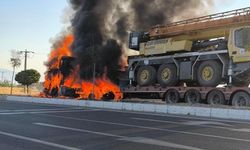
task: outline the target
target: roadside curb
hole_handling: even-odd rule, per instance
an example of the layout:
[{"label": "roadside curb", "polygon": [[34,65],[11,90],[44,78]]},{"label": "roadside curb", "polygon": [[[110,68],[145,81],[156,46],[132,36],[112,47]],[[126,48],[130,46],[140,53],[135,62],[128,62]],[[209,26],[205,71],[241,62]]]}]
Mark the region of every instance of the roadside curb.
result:
[{"label": "roadside curb", "polygon": [[217,108],[207,107],[185,106],[170,105],[156,104],[149,104],[133,103],[119,102],[115,102],[95,101],[85,100],[79,101],[81,100],[67,99],[59,99],[39,98],[33,97],[11,96],[6,96],[5,95],[4,100],[12,101],[25,102],[35,103],[50,104],[56,104],[72,106],[90,107],[95,108],[103,108],[108,109],[133,111],[144,112],[162,113],[169,114],[182,115],[186,115],[202,117],[218,118],[225,119],[231,119],[250,120],[250,110],[239,109],[227,108]]}]

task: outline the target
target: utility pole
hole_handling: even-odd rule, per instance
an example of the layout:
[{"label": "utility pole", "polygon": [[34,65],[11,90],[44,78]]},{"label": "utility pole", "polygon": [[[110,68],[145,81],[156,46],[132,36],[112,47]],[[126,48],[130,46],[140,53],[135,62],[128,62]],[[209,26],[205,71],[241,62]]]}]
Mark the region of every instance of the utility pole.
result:
[{"label": "utility pole", "polygon": [[[27,58],[29,53],[35,53],[32,51],[27,51],[27,49],[24,50],[26,51],[20,51],[20,53],[24,53],[25,60],[24,61],[24,71],[28,70],[27,69]],[[24,85],[24,94],[26,92],[26,88]],[[27,88],[27,90],[28,90],[28,89]]]},{"label": "utility pole", "polygon": [[27,58],[29,53],[35,53],[32,51],[27,51],[27,49],[24,50],[26,51],[21,51],[19,52],[24,53],[25,58],[24,63],[24,71],[28,70],[27,69]]}]

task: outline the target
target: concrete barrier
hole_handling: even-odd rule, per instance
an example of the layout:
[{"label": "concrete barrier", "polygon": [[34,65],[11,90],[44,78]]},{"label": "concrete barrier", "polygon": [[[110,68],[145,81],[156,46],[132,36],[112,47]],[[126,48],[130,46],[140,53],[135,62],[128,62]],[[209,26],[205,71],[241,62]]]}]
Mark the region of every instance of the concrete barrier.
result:
[{"label": "concrete barrier", "polygon": [[155,112],[158,113],[167,113],[168,109],[168,105],[158,105],[158,103],[155,107]]},{"label": "concrete barrier", "polygon": [[197,107],[195,109],[195,115],[197,116],[206,117],[210,117],[211,115],[211,108]]},{"label": "concrete barrier", "polygon": [[123,103],[113,102],[113,105],[111,109],[120,110],[124,109],[123,108]]},{"label": "concrete barrier", "polygon": [[122,110],[126,110],[130,111],[131,110],[132,112],[133,108],[133,105],[135,104],[131,103],[123,103],[122,106]]},{"label": "concrete barrier", "polygon": [[96,101],[86,100],[64,99],[37,98],[35,97],[9,96],[0,96],[1,100],[16,101],[20,102],[39,103],[49,104],[64,105],[75,106],[86,107],[97,108],[112,109],[116,110],[137,111],[141,112],[162,113],[169,114],[182,115],[186,115],[203,117],[216,118],[231,119],[250,120],[250,109],[246,109],[224,108],[203,107],[191,106],[182,106],[161,104],[147,104],[137,103],[115,102]]},{"label": "concrete barrier", "polygon": [[[63,104],[64,105],[79,106],[79,100],[70,100],[66,99],[68,100],[62,100],[64,101]],[[54,101],[54,105],[56,103],[57,105],[56,101]]]},{"label": "concrete barrier", "polygon": [[230,119],[228,114],[228,110],[230,109],[225,109],[211,108],[211,112],[210,116],[212,117],[221,118],[229,118]]},{"label": "concrete barrier", "polygon": [[[145,112],[156,112],[156,105],[154,104],[142,104],[144,105],[143,110]],[[166,108],[166,105],[165,106]],[[136,110],[135,109],[135,111],[136,111]]]},{"label": "concrete barrier", "polygon": [[132,110],[135,111],[144,111],[144,104],[136,103],[132,105]]}]

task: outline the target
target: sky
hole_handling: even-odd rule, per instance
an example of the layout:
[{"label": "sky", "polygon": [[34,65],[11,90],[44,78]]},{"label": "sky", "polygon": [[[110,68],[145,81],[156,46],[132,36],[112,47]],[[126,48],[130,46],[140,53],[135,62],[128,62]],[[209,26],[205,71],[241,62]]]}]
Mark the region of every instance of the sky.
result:
[{"label": "sky", "polygon": [[[11,55],[10,51],[13,50],[24,51],[26,48],[28,51],[32,51],[36,52],[28,57],[28,69],[32,68],[38,70],[42,76],[41,81],[43,81],[43,75],[46,70],[44,63],[47,59],[48,55],[50,51],[51,43],[51,39],[55,37],[67,26],[65,23],[65,14],[67,14],[68,6],[67,0],[0,0],[0,53],[0,68],[5,69],[12,70],[9,60],[10,60]],[[214,0],[214,7],[211,11],[211,13],[215,13],[220,12],[227,11],[240,8],[250,7],[250,0]],[[17,72],[23,70],[24,66],[23,65],[24,57],[22,57],[22,66],[16,70]]]},{"label": "sky", "polygon": [[[67,0],[0,0],[0,53],[0,68],[12,70],[12,68],[9,61],[11,56],[10,50],[14,50],[23,51],[26,49],[29,51],[34,51],[34,54],[29,55],[28,60],[28,69],[32,68],[38,70],[42,76],[46,69],[44,64],[50,51],[51,44],[50,40],[63,30],[64,25],[65,26],[63,17],[64,12],[68,5]],[[24,66],[24,55],[22,58],[22,65],[17,70],[17,72],[23,70]],[[43,80],[43,77],[40,79]]]}]

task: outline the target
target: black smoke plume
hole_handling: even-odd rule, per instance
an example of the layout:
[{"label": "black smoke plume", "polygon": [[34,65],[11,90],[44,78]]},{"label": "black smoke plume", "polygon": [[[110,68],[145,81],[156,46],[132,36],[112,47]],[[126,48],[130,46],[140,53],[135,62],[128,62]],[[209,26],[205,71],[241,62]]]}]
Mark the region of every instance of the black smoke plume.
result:
[{"label": "black smoke plume", "polygon": [[182,17],[194,17],[204,11],[206,7],[208,10],[211,4],[210,0],[205,1],[191,0],[117,0],[70,0],[71,7],[76,11],[72,21],[72,25],[74,37],[74,41],[71,47],[80,67],[80,77],[83,79],[90,80],[93,76],[93,64],[96,64],[96,76],[100,77],[106,74],[109,78],[114,79],[114,70],[119,69],[119,61],[121,56],[124,51],[122,50],[123,46],[127,44],[128,32],[132,30],[146,30],[155,25],[160,24],[165,24]]}]

